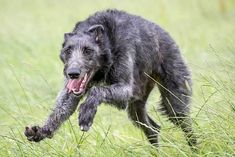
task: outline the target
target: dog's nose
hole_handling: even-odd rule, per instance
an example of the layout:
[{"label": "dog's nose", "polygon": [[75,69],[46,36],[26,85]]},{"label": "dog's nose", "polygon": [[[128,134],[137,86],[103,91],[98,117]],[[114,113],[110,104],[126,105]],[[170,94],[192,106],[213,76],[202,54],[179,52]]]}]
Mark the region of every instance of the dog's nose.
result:
[{"label": "dog's nose", "polygon": [[77,68],[72,68],[68,70],[68,75],[70,78],[71,79],[78,79],[81,73],[81,70]]}]

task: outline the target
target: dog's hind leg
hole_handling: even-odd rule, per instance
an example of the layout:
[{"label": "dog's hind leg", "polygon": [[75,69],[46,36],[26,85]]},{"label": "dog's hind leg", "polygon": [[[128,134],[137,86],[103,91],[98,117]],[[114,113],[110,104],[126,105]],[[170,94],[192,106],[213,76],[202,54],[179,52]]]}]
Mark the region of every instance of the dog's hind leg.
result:
[{"label": "dog's hind leg", "polygon": [[177,47],[173,46],[167,50],[166,58],[163,57],[163,62],[161,66],[161,70],[157,73],[156,80],[161,94],[162,100],[161,105],[161,109],[164,113],[168,115],[170,120],[176,125],[180,127],[184,131],[189,145],[192,146],[196,145],[196,138],[193,133],[192,125],[192,121],[190,115],[190,100],[192,91],[191,90],[191,77],[189,72],[181,56]]}]

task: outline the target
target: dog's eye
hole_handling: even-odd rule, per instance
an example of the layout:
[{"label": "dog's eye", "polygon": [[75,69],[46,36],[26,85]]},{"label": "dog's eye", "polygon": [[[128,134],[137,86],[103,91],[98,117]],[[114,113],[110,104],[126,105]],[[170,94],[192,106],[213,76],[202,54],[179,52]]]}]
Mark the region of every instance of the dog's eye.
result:
[{"label": "dog's eye", "polygon": [[84,47],[83,50],[83,54],[85,55],[89,55],[93,53],[94,51],[94,50],[87,47]]},{"label": "dog's eye", "polygon": [[71,48],[70,46],[66,48],[64,52],[69,55],[72,53],[72,46]]}]

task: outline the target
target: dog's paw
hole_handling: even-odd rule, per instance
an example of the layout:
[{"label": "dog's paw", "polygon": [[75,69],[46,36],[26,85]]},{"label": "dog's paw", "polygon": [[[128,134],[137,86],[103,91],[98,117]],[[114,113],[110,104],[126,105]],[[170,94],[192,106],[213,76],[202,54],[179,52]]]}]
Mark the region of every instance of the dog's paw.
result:
[{"label": "dog's paw", "polygon": [[25,131],[24,133],[28,140],[31,141],[38,142],[44,139],[45,137],[46,136],[42,133],[42,129],[38,126],[32,126],[34,127],[29,128],[31,127],[27,127],[26,126]]},{"label": "dog's paw", "polygon": [[79,112],[79,124],[81,131],[88,131],[91,126],[93,122],[93,120],[95,116],[97,110],[96,105],[88,103],[84,103],[80,105]]}]

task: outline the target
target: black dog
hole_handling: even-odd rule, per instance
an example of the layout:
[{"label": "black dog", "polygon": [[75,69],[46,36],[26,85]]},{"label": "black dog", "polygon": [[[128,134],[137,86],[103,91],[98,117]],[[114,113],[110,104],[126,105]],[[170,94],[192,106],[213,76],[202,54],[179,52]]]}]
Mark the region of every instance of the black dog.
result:
[{"label": "black dog", "polygon": [[102,12],[98,12],[84,21],[77,23],[74,29],[71,33],[66,33],[60,57],[64,64],[65,85],[57,98],[56,106],[43,127],[34,126],[30,128],[26,127],[25,134],[29,140],[37,142],[47,137],[51,138],[55,131],[76,109],[80,99],[83,95],[87,93],[86,101],[79,106],[79,124],[82,131],[88,131],[91,126],[97,110],[98,105],[102,103],[108,103],[113,105],[119,109],[126,109],[130,118],[135,125],[142,129],[150,142],[154,145],[158,145],[158,134],[160,126],[154,122],[146,112],[146,101],[156,81],[162,97],[161,108],[173,123],[181,127],[185,133],[190,146],[197,144],[193,134],[191,119],[189,115],[190,108],[189,103],[191,95],[191,76],[180,54],[178,47],[170,35],[157,25],[140,17],[116,10],[109,10]]}]

